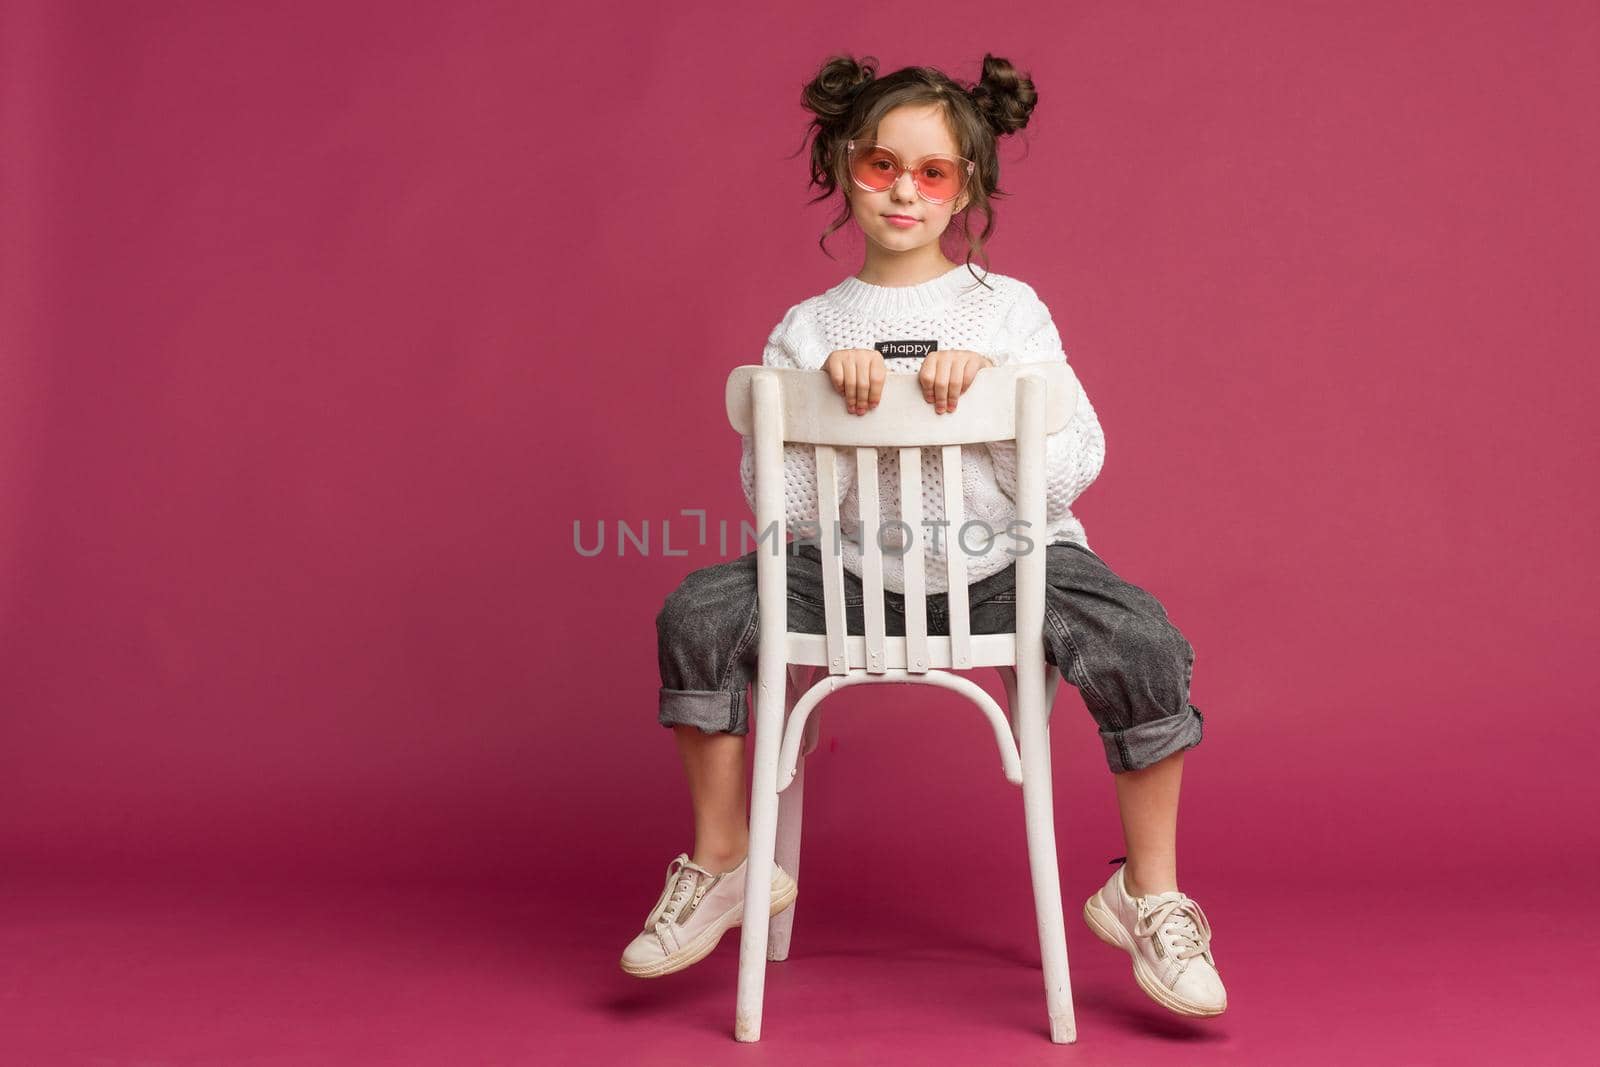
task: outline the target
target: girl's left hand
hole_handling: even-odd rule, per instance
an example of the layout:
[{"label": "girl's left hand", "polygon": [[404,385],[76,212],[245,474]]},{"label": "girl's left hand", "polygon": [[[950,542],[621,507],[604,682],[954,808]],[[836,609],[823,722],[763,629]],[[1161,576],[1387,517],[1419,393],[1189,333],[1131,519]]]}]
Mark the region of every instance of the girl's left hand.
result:
[{"label": "girl's left hand", "polygon": [[979,370],[997,365],[989,357],[966,350],[937,350],[924,357],[919,377],[926,400],[935,405],[936,414],[955,410],[958,397],[968,389]]}]

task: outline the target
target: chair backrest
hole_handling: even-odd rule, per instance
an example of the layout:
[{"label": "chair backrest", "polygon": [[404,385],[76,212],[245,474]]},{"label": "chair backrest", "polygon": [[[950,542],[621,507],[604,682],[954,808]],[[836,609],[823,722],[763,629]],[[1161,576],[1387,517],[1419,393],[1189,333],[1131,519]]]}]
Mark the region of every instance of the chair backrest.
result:
[{"label": "chair backrest", "polygon": [[[745,365],[730,373],[725,392],[728,417],[734,429],[753,438],[758,538],[774,529],[775,543],[758,540],[759,607],[764,613],[787,605],[784,445],[797,442],[815,447],[826,634],[787,634],[787,662],[824,665],[832,675],[863,667],[872,675],[1014,664],[1016,660],[1015,634],[972,636],[964,552],[953,546],[945,552],[949,635],[929,637],[926,620],[927,563],[924,553],[922,448],[940,448],[948,545],[964,521],[961,447],[996,441],[1017,442],[1016,519],[1031,536],[1033,550],[1016,555],[1018,596],[1042,604],[1044,573],[1044,437],[1065,427],[1081,393],[1070,366],[1065,361],[987,368],[979,372],[953,412],[936,415],[913,374],[889,373],[877,408],[863,416],[851,415],[825,373]],[[902,556],[906,637],[886,637],[878,474],[879,448],[898,453],[901,521],[911,531]],[[865,635],[857,638],[846,632],[844,571],[839,546],[839,448],[856,449]],[[1037,596],[1022,592],[1027,583],[1038,586]]]}]

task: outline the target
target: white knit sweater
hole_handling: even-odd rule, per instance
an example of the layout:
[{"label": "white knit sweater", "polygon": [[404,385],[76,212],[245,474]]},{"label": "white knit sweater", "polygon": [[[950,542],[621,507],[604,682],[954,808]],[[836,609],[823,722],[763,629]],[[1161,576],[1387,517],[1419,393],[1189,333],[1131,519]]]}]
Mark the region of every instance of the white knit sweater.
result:
[{"label": "white knit sweater", "polygon": [[[852,277],[788,310],[769,338],[762,357],[765,366],[819,370],[834,349],[874,348],[878,341],[937,341],[937,349],[965,349],[989,356],[999,366],[1021,362],[1046,362],[1067,359],[1049,311],[1029,284],[997,273],[986,274],[987,289],[963,265],[923,284],[893,287],[868,284]],[[996,535],[987,552],[976,554],[988,537],[981,526],[968,530],[966,559],[969,584],[991,575],[1013,563],[1015,542],[1002,532],[1015,517],[1016,449],[1013,441],[962,447],[964,504],[967,520],[982,520]],[[1069,506],[1096,478],[1104,462],[1104,437],[1095,412],[1085,394],[1066,427],[1046,438],[1046,531],[1025,531],[1038,550],[1052,541],[1069,540],[1088,546],[1087,534]],[[791,536],[814,535],[819,514],[813,445],[785,444],[786,519]],[[841,560],[851,573],[860,576],[862,551],[854,449],[840,449]],[[942,469],[938,448],[924,448],[922,516],[925,522],[944,519]],[[879,449],[880,523],[901,518],[897,459],[892,450]],[[926,525],[916,531],[924,546],[929,595],[947,592],[944,555],[957,531],[945,526],[936,552]],[[892,549],[883,553],[884,588],[903,594],[903,560]],[[740,476],[752,513],[755,506],[753,447],[749,436],[744,437]],[[918,373],[922,361],[915,357],[885,357],[889,373]],[[883,540],[888,545],[898,527],[890,527]]]}]

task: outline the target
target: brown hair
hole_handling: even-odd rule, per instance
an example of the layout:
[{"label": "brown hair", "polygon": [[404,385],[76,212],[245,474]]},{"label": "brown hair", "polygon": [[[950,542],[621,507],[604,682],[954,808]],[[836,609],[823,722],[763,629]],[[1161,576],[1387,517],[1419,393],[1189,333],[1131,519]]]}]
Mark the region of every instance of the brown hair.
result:
[{"label": "brown hair", "polygon": [[[995,228],[991,200],[1007,195],[998,186],[997,137],[1024,129],[1038,98],[1030,75],[1017,71],[1007,59],[985,54],[980,80],[968,89],[933,67],[906,67],[877,79],[877,60],[869,55],[858,60],[848,55],[831,56],[802,91],[802,104],[815,115],[805,133],[811,144],[811,183],[822,190],[809,204],[826,199],[849,182],[845,146],[849,140],[874,137],[880,120],[890,111],[904,105],[938,104],[956,140],[958,153],[977,164],[966,189],[967,206],[951,218],[950,229],[966,241],[965,262],[971,272],[973,254],[990,270],[983,246]],[[847,201],[818,240],[827,255],[826,239],[852,217]],[[980,213],[984,224],[981,232],[973,234],[971,214]]]}]

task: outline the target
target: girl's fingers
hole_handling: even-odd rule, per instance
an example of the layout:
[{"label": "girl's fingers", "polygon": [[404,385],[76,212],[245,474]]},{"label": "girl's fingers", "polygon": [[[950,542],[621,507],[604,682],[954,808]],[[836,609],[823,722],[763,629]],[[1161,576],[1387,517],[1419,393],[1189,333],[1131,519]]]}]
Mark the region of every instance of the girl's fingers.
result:
[{"label": "girl's fingers", "polygon": [[955,383],[949,409],[955,410],[957,398],[965,393],[971,386],[978,372],[989,364],[984,357],[976,353],[967,352],[964,357],[964,363]]},{"label": "girl's fingers", "polygon": [[965,375],[965,356],[960,360],[956,361],[952,367],[948,393],[947,411],[953,412],[957,406],[959,398],[964,389]]},{"label": "girl's fingers", "polygon": [[983,366],[981,359],[973,358],[968,361],[963,373],[962,381],[960,390],[963,395],[971,386],[978,372]]},{"label": "girl's fingers", "polygon": [[940,376],[948,364],[948,354],[944,352],[935,352],[930,358],[926,365],[927,373],[927,384],[925,392],[928,402],[935,405],[937,411],[941,400],[939,389]]},{"label": "girl's fingers", "polygon": [[[981,355],[957,350],[931,352],[924,360],[917,376],[926,402],[934,405],[938,413],[955,410],[960,396],[970,387],[978,371],[989,364]],[[875,352],[862,350],[848,356],[831,357],[825,365],[834,389],[842,396],[850,413],[863,414],[879,405],[886,380],[886,368]]]}]

